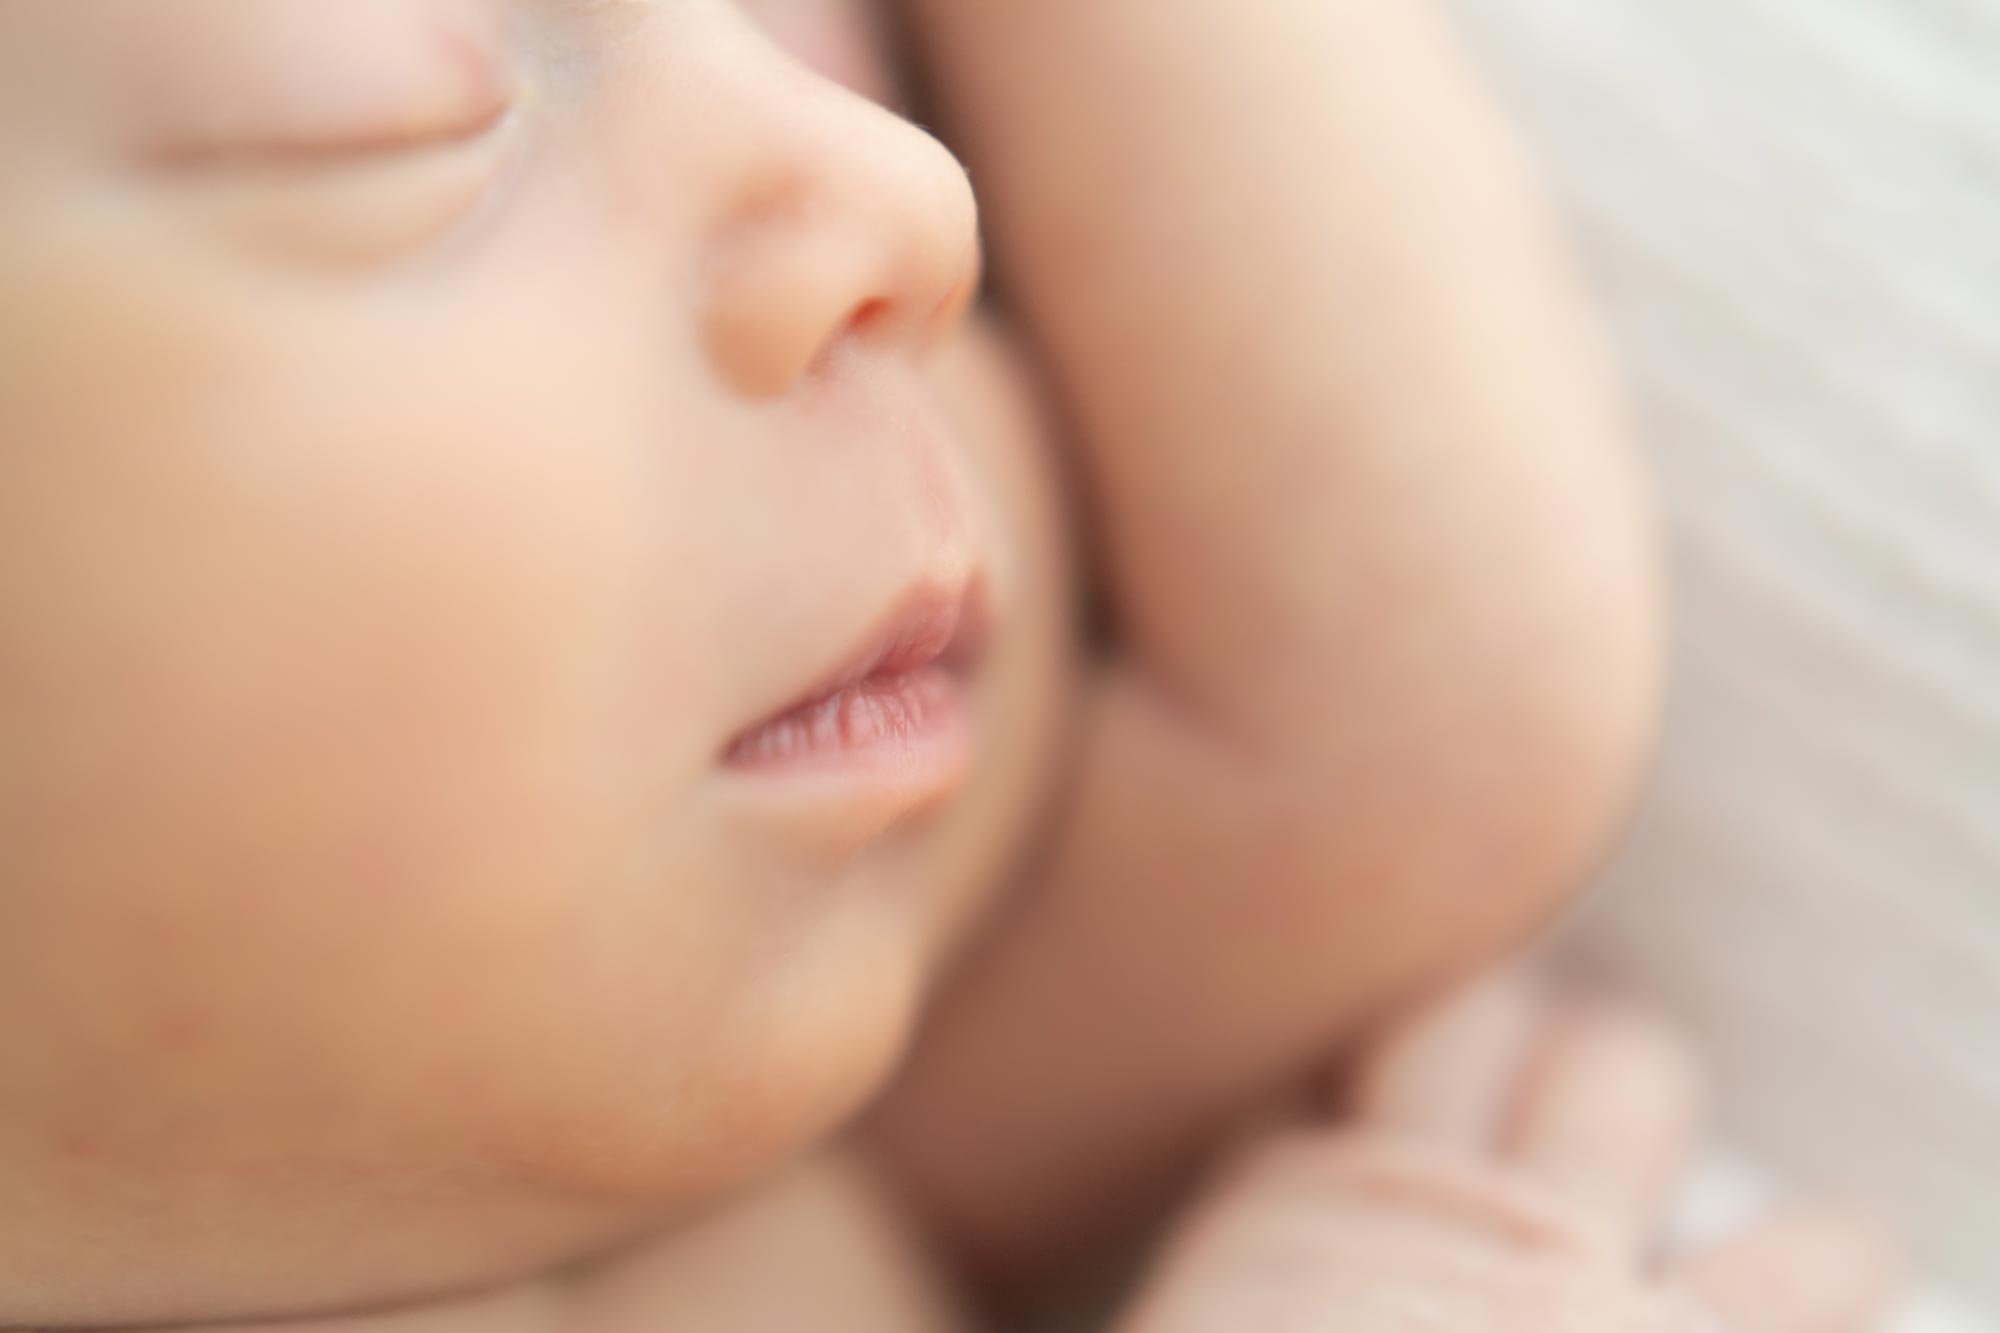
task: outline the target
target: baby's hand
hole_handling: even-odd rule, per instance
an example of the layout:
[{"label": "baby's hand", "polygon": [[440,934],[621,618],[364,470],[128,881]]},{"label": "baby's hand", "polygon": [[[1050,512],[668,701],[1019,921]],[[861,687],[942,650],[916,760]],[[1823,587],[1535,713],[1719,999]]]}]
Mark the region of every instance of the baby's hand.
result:
[{"label": "baby's hand", "polygon": [[1695,1123],[1698,1081],[1680,1044],[1649,1018],[1599,1005],[1549,1005],[1511,981],[1463,997],[1393,1037],[1371,1058],[1362,1076],[1358,1122],[1338,1132],[1293,1132],[1259,1145],[1240,1162],[1174,1238],[1119,1333],[1206,1333],[1255,1328],[1270,1333],[1570,1333],[1857,1333],[1874,1325],[1890,1286],[1887,1247],[1837,1219],[1802,1212],[1771,1220],[1709,1250],[1656,1267],[1648,1259]]}]

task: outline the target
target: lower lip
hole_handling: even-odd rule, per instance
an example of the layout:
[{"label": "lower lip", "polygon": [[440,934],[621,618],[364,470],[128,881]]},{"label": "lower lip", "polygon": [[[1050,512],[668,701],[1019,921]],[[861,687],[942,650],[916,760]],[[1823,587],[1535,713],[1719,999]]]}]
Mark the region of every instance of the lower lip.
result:
[{"label": "lower lip", "polygon": [[740,773],[773,778],[847,778],[909,788],[942,789],[955,785],[968,767],[971,749],[970,713],[963,684],[954,672],[936,663],[901,672],[871,676],[757,726],[729,747],[727,766]]}]

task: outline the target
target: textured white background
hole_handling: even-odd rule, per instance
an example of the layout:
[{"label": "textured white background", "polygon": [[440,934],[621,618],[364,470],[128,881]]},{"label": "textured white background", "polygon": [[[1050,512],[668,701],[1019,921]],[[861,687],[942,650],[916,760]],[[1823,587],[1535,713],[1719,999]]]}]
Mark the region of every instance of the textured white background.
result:
[{"label": "textured white background", "polygon": [[1503,97],[1525,120],[1623,339],[1667,501],[1680,577],[1676,696],[1662,771],[1632,842],[1578,926],[1582,949],[1665,995],[1711,1038],[1725,1074],[1727,1132],[1795,1179],[1842,1181],[1900,1207],[1933,1269],[2000,1321],[2000,0],[1449,0]]}]

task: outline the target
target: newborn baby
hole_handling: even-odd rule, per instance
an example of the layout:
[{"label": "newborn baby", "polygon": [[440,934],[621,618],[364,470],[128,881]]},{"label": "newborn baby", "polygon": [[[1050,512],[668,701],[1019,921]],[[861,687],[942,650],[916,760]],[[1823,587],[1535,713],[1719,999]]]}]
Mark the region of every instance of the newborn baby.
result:
[{"label": "newborn baby", "polygon": [[[350,1328],[958,1328],[951,1292],[1022,1310],[1102,1273],[1188,1200],[1125,1316],[1129,1328],[1699,1328],[1709,1312],[1656,1289],[1639,1261],[1690,1112],[1684,1062],[1648,1022],[1501,988],[1391,1031],[1352,1081],[1347,1128],[1288,1131],[1218,1177],[1205,1164],[1324,1087],[1354,1032],[1519,940],[1575,887],[1628,801],[1651,722],[1657,625],[1650,551],[1603,362],[1513,151],[1430,17],[1407,3],[913,0],[896,25],[936,120],[976,173],[1005,321],[982,309],[973,193],[947,149],[871,99],[896,95],[860,10],[716,0],[0,0],[0,1327],[336,1321]],[[1748,1330],[1818,1333],[1863,1317],[1866,1265],[1784,1281],[1852,1242],[1802,1221],[1739,1242],[1683,1275]]]}]

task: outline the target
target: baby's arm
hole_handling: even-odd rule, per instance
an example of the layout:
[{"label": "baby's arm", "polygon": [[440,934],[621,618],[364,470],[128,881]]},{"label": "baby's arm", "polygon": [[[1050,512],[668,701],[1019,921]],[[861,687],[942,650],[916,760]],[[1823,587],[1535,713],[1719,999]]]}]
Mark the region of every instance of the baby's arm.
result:
[{"label": "baby's arm", "polygon": [[1656,639],[1650,547],[1606,363],[1516,152],[1431,14],[1409,0],[907,0],[940,120],[981,188],[998,279],[1041,350],[1071,422],[1091,503],[1117,648],[1095,684],[1079,780],[1038,896],[971,969],[882,1119],[882,1138],[914,1192],[983,1264],[1014,1275],[1117,1228],[1256,1095],[1285,1085],[1365,1009],[1423,978],[1489,952],[1569,890],[1623,809],[1652,720]]}]

